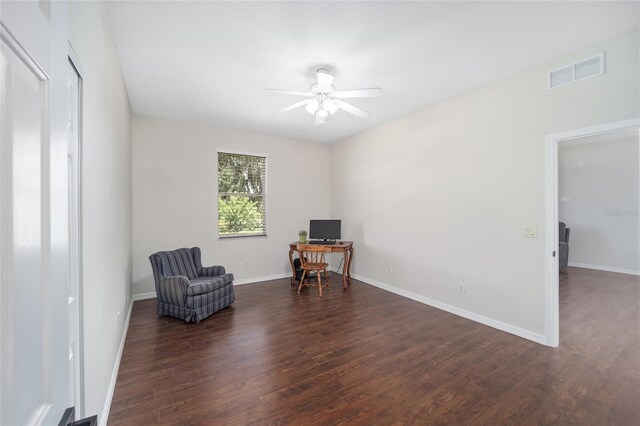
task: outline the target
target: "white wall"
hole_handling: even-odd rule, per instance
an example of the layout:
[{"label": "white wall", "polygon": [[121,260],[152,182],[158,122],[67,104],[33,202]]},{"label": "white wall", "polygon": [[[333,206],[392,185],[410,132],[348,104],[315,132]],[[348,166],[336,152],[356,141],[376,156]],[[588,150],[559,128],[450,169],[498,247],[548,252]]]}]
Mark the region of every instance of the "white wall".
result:
[{"label": "white wall", "polygon": [[[289,273],[288,244],[298,239],[298,230],[308,228],[309,218],[328,218],[330,213],[330,147],[326,145],[223,128],[184,123],[135,115],[133,119],[133,253],[133,295],[155,292],[151,266],[148,257],[157,251],[196,246],[201,247],[204,265],[220,264],[233,273],[237,281],[252,280]],[[267,155],[267,237],[219,240],[217,234],[217,150],[254,154]]]},{"label": "white wall", "polygon": [[638,216],[640,188],[640,154],[638,137],[620,135],[615,139],[559,147],[559,217],[571,230],[569,263],[573,265],[640,274],[640,220]]},{"label": "white wall", "polygon": [[[353,273],[371,282],[376,281],[421,299],[541,342],[545,341],[545,249],[544,238],[545,204],[545,136],[552,133],[631,118],[639,116],[638,49],[638,32],[634,31],[620,38],[525,71],[511,77],[333,144],[331,152],[331,217],[343,219],[343,238],[355,240]],[[607,56],[607,74],[553,90],[546,89],[547,71],[604,50]],[[531,239],[520,236],[524,226],[537,226],[539,238]],[[457,292],[460,282],[466,284],[466,295]],[[387,266],[393,266],[393,275],[387,274]]]},{"label": "white wall", "polygon": [[[86,415],[100,414],[103,422],[102,412],[106,401],[110,400],[109,389],[131,296],[131,237],[132,233],[131,212],[131,113],[128,98],[108,20],[105,2],[69,2],[69,39],[80,61],[84,83],[82,177],[82,223],[84,236],[83,259],[84,345],[86,400]],[[120,325],[117,315],[121,313]]]}]

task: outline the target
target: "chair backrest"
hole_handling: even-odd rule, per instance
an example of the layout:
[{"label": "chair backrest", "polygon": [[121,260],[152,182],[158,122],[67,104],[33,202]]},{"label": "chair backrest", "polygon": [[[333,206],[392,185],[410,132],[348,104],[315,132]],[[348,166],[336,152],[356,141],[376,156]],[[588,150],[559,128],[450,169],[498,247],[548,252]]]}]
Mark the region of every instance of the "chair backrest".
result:
[{"label": "chair backrest", "polygon": [[170,251],[157,252],[150,256],[150,260],[156,276],[156,281],[159,275],[163,277],[170,276],[184,276],[190,279],[195,279],[198,275],[197,268],[195,263],[193,249],[189,248],[181,248],[176,250]]},{"label": "chair backrest", "polygon": [[308,263],[325,263],[324,253],[331,253],[331,248],[326,246],[321,245],[307,244],[298,244],[297,249],[300,254],[300,258],[302,265],[306,265]]},{"label": "chair backrest", "polygon": [[570,232],[570,228],[567,228],[565,223],[563,222],[559,222],[559,242],[563,242],[568,243],[569,241]]}]

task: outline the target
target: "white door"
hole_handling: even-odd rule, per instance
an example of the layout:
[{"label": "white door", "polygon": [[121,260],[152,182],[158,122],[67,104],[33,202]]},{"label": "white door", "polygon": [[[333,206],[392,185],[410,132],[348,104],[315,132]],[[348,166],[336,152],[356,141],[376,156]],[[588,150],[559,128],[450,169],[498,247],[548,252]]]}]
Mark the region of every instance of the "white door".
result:
[{"label": "white door", "polygon": [[84,383],[83,371],[82,344],[81,297],[82,293],[81,280],[80,248],[81,238],[79,198],[80,192],[80,122],[81,116],[79,108],[81,102],[80,77],[70,58],[67,67],[67,85],[69,92],[67,115],[68,149],[67,155],[68,167],[68,180],[69,268],[68,314],[69,324],[69,363],[70,399],[74,402],[76,419],[84,417],[83,387]]},{"label": "white door", "polygon": [[0,416],[0,425],[22,425],[57,424],[65,408],[72,404],[69,398],[67,299],[69,281],[67,195],[67,139],[65,121],[66,98],[65,81],[67,50],[66,3],[40,1],[36,2],[0,2],[0,9],[0,196]]}]

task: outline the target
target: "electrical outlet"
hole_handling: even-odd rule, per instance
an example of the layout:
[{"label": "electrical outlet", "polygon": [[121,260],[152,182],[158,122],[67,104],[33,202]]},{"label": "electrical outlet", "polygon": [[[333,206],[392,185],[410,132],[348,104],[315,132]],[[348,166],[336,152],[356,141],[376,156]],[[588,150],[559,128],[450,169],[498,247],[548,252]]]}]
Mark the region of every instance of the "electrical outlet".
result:
[{"label": "electrical outlet", "polygon": [[388,266],[387,269],[389,275],[392,275],[393,273],[393,268],[390,266]]},{"label": "electrical outlet", "polygon": [[250,265],[248,260],[246,260],[245,263],[245,268],[248,268],[246,269],[250,268]]},{"label": "electrical outlet", "polygon": [[117,315],[117,325],[120,326],[121,326],[121,312],[118,312]]},{"label": "electrical outlet", "polygon": [[466,288],[464,283],[459,283],[458,288],[458,292],[461,294],[465,294],[466,292]]}]

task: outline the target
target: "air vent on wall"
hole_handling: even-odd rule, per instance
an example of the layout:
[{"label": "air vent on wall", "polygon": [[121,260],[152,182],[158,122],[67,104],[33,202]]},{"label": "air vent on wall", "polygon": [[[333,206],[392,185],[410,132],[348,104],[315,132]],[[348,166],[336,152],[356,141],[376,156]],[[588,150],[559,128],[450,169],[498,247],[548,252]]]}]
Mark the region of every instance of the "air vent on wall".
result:
[{"label": "air vent on wall", "polygon": [[553,70],[548,73],[548,86],[550,89],[562,86],[584,79],[600,75],[605,72],[605,57],[604,52],[599,54],[560,68]]}]

